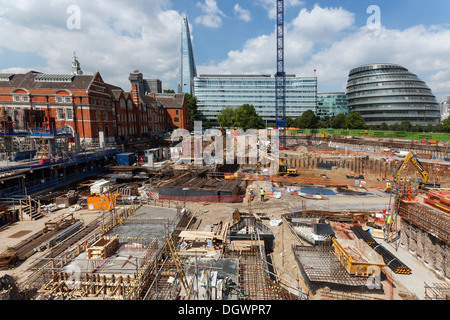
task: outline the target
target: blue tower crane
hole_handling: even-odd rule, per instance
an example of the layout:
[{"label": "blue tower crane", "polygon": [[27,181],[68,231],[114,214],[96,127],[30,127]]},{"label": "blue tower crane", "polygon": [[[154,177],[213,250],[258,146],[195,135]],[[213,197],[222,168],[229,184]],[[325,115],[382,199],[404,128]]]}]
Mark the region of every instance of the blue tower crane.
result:
[{"label": "blue tower crane", "polygon": [[277,0],[277,72],[275,76],[276,96],[276,127],[279,128],[280,142],[280,146],[286,147],[286,74],[284,68],[284,0]]}]

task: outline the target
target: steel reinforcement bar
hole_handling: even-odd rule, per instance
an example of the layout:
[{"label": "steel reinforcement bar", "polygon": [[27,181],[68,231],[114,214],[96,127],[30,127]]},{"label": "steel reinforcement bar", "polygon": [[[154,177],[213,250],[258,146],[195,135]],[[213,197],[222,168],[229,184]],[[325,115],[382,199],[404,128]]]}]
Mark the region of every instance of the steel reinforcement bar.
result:
[{"label": "steel reinforcement bar", "polygon": [[414,225],[431,234],[440,240],[450,245],[450,215],[444,212],[440,212],[417,203],[408,203],[404,201],[401,201],[398,212],[401,217]]},{"label": "steel reinforcement bar", "polygon": [[382,256],[385,263],[394,273],[399,274],[411,274],[412,270],[396,257],[386,249],[376,242],[370,234],[363,230],[361,226],[352,226],[351,229],[355,234],[358,238],[362,239],[373,249]]}]

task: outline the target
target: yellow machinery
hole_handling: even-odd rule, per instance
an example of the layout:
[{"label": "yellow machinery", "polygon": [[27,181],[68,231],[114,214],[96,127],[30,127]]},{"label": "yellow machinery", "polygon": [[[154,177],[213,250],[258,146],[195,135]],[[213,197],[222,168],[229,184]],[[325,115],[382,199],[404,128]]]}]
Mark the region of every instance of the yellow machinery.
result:
[{"label": "yellow machinery", "polygon": [[419,161],[412,152],[409,152],[406,156],[403,162],[399,167],[397,171],[394,175],[394,180],[397,184],[401,173],[410,161],[411,161],[422,176],[422,181],[419,185],[418,187],[419,189],[423,189],[428,181],[430,180],[430,176],[428,172]]},{"label": "yellow machinery", "polygon": [[[295,167],[288,167],[287,165],[283,165],[281,160],[279,159],[278,158],[279,168],[279,175],[289,175],[296,176],[298,175],[297,171]],[[262,154],[258,160],[258,164],[262,164],[262,158],[267,159],[271,161],[276,161],[275,158],[266,154]],[[260,169],[259,167],[258,165],[258,169]]]},{"label": "yellow machinery", "polygon": [[282,165],[280,160],[279,170],[279,174],[282,175],[297,175],[297,171],[296,168],[290,168],[286,165]]},{"label": "yellow machinery", "polygon": [[361,239],[352,240],[332,238],[336,255],[338,258],[341,264],[350,275],[365,277],[376,276],[380,276],[382,268],[385,266],[382,256],[375,251],[366,243]]},{"label": "yellow machinery", "polygon": [[443,158],[445,159],[450,145],[450,138],[448,142],[447,141],[447,146],[445,150]]}]

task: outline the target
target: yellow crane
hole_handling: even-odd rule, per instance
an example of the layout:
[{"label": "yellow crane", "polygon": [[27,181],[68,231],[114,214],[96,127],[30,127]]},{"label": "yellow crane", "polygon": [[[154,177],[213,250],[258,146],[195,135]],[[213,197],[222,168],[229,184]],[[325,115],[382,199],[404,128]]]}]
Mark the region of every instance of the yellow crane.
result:
[{"label": "yellow crane", "polygon": [[447,146],[445,150],[443,158],[445,159],[446,156],[449,148],[450,142],[450,138],[448,142],[447,141]]},{"label": "yellow crane", "polygon": [[423,189],[428,181],[430,180],[430,176],[428,172],[412,152],[409,152],[404,159],[402,163],[394,175],[394,182],[398,183],[400,174],[408,164],[410,162],[412,162],[416,169],[418,170],[422,177],[422,183],[421,181],[418,187],[419,189]]}]

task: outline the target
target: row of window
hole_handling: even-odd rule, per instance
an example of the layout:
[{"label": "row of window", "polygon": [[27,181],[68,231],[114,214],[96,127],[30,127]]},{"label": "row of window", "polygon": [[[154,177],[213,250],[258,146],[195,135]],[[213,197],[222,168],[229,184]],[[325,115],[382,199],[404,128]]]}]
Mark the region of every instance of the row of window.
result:
[{"label": "row of window", "polygon": [[419,80],[417,76],[410,74],[399,75],[395,74],[396,75],[383,75],[377,76],[363,77],[358,79],[350,80],[348,82],[346,87],[350,87],[361,83],[366,83],[375,82],[377,83],[381,81],[400,81],[404,80],[409,81],[415,81],[419,83],[423,83],[423,81]]},{"label": "row of window", "polygon": [[404,102],[412,101],[410,102],[417,101],[427,101],[431,104],[436,104],[436,99],[432,96],[387,96],[385,97],[379,96],[371,98],[365,98],[349,99],[349,105],[362,104],[369,102],[370,103],[392,101],[406,101]]},{"label": "row of window", "polygon": [[361,97],[373,97],[377,98],[377,97],[385,95],[398,94],[405,94],[403,93],[410,94],[417,94],[432,95],[432,93],[430,89],[407,89],[404,88],[400,89],[385,89],[366,91],[362,91],[350,93],[348,95],[348,99],[356,98]]},{"label": "row of window", "polygon": [[422,88],[426,88],[426,86],[423,82],[411,81],[406,81],[398,82],[392,81],[388,81],[386,82],[375,82],[366,84],[358,85],[353,86],[348,88],[347,94],[351,92],[356,91],[368,89],[376,89],[382,87],[387,87],[400,88],[407,87]]}]

